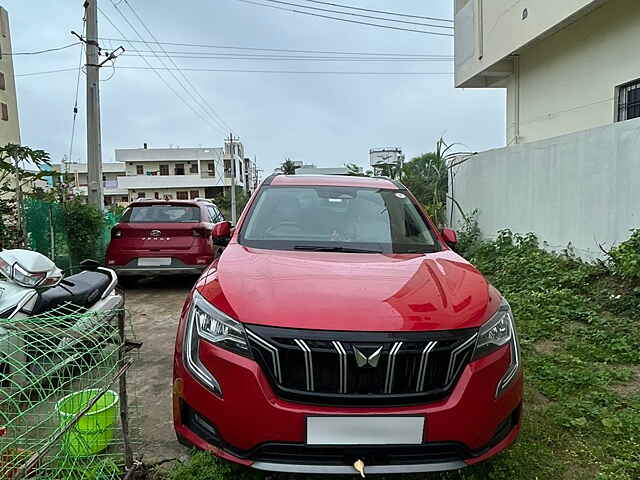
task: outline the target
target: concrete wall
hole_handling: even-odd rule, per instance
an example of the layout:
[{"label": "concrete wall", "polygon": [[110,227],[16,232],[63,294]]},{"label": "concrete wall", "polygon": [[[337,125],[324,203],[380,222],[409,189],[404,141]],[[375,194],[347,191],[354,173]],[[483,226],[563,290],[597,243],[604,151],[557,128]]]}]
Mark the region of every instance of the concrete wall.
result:
[{"label": "concrete wall", "polygon": [[[456,37],[455,53],[456,59],[456,86],[473,87],[484,87],[484,79],[479,74],[492,68],[499,62],[531,42],[572,22],[582,14],[606,2],[616,4],[619,0],[538,0],[534,2],[521,0],[454,0]],[[526,8],[527,13],[526,18],[522,17]]]},{"label": "concrete wall", "polygon": [[0,7],[0,51],[2,54],[0,57],[0,72],[4,77],[5,88],[0,90],[0,104],[7,105],[8,120],[3,120],[0,116],[0,145],[4,146],[8,143],[20,144],[20,137],[19,120],[13,62],[11,40],[10,34],[8,13],[4,8]]},{"label": "concrete wall", "polygon": [[[508,228],[517,233],[534,232],[553,248],[561,248],[571,243],[582,257],[596,257],[601,255],[598,244],[610,246],[628,238],[630,229],[640,227],[640,119],[636,119],[542,141],[485,152],[471,158],[455,172],[452,194],[467,214],[479,209],[479,225],[484,235],[492,238],[499,230]],[[448,208],[454,212],[454,226],[461,224],[461,215],[450,203]]]},{"label": "concrete wall", "polygon": [[[613,123],[616,106],[616,87],[640,78],[640,56],[637,51],[640,37],[640,3],[636,0],[614,0],[607,3],[583,17],[579,21],[519,52],[519,87],[517,74],[507,81],[507,143],[525,143]],[[519,113],[516,104],[519,91]],[[516,142],[517,130],[520,134]]]}]

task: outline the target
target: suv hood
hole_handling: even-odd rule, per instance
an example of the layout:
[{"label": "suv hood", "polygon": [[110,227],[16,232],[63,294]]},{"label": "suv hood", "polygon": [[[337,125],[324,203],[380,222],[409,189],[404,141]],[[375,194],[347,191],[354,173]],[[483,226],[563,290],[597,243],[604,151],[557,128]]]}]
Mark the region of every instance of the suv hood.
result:
[{"label": "suv hood", "polygon": [[496,311],[500,303],[499,294],[471,264],[450,250],[424,255],[397,255],[283,251],[252,249],[233,243],[228,246],[217,264],[212,265],[209,275],[203,276],[197,287],[201,294],[217,307],[244,323],[290,328],[353,331],[417,331],[442,330],[477,327]]}]

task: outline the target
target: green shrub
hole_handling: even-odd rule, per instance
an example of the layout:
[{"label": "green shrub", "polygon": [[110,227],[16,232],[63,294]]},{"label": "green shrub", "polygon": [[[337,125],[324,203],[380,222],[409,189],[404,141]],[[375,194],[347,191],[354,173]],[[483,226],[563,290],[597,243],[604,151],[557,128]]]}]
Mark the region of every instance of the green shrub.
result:
[{"label": "green shrub", "polygon": [[640,280],[640,229],[631,230],[632,235],[629,239],[615,247],[609,252],[612,262],[612,268],[615,273],[626,278],[633,280]]},{"label": "green shrub", "polygon": [[205,452],[199,452],[194,454],[190,461],[186,463],[178,465],[169,472],[168,476],[168,480],[255,480],[262,478],[262,475],[255,471],[216,459],[212,454]]},{"label": "green shrub", "polygon": [[83,260],[88,259],[102,260],[104,219],[102,212],[93,206],[85,204],[78,200],[74,200],[65,203],[63,207],[64,213],[64,227],[67,234],[70,255],[72,261],[72,265],[76,265]]}]

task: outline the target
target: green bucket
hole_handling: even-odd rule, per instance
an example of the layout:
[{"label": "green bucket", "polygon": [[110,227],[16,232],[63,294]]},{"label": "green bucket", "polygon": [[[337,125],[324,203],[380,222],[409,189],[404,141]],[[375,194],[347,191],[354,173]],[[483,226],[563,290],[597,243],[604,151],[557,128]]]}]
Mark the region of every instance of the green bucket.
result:
[{"label": "green bucket", "polygon": [[[84,457],[94,455],[106,449],[113,438],[113,425],[117,420],[119,398],[118,394],[109,389],[78,421],[63,437],[63,450],[71,456]],[[61,427],[63,427],[77,416],[101,391],[97,389],[86,389],[66,396],[58,401],[55,408],[59,418]]]}]

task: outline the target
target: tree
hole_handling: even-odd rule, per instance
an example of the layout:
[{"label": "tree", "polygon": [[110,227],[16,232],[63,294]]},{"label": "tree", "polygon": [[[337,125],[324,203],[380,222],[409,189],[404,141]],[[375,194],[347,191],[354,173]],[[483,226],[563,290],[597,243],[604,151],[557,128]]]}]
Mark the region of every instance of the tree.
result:
[{"label": "tree", "polygon": [[[23,213],[24,209],[23,198],[23,189],[29,184],[33,185],[35,181],[55,174],[45,168],[51,166],[49,155],[44,150],[35,150],[28,147],[15,144],[8,144],[0,148],[0,246],[4,248],[24,246],[26,242]],[[30,165],[35,167],[36,171],[31,171],[26,168]]]},{"label": "tree", "polygon": [[364,171],[364,169],[358,165],[354,163],[347,163],[346,162],[345,167],[348,171],[347,175],[350,176],[359,176],[364,177],[364,176],[368,177],[373,176],[373,172],[370,170]]},{"label": "tree", "polygon": [[445,211],[449,182],[449,172],[471,155],[470,153],[452,151],[456,144],[447,144],[441,137],[437,142],[435,151],[412,159],[404,165],[403,170],[402,181],[415,195],[419,202],[423,204],[435,222],[439,225],[445,225]]},{"label": "tree", "polygon": [[282,162],[280,166],[277,170],[287,175],[294,175],[296,171],[296,169],[300,167],[295,164],[291,159],[287,158],[286,160]]}]

